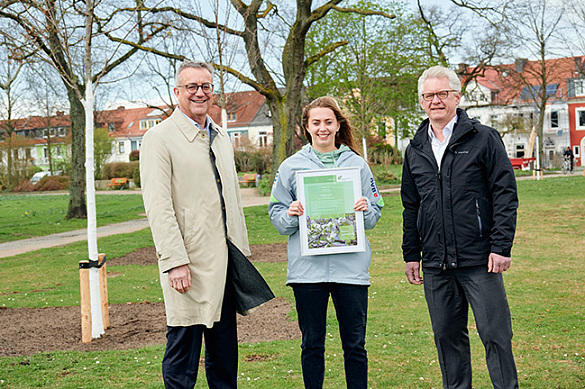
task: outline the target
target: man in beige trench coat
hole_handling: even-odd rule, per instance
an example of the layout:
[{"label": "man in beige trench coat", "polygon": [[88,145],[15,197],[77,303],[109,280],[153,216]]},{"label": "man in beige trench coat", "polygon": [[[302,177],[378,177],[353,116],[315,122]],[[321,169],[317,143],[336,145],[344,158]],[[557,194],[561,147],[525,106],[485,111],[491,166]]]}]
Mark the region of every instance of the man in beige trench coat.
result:
[{"label": "man in beige trench coat", "polygon": [[237,376],[237,354],[236,311],[233,287],[228,274],[228,239],[232,247],[246,255],[250,254],[237,176],[235,169],[232,144],[226,131],[215,124],[207,114],[213,103],[213,68],[205,63],[186,61],[178,68],[174,92],[180,105],[170,117],[151,129],[145,134],[141,148],[140,164],[143,198],[156,249],[165,304],[168,328],[166,349],[162,364],[165,388],[193,388],[196,382],[202,339],[205,335],[205,364],[209,388],[235,388]]}]

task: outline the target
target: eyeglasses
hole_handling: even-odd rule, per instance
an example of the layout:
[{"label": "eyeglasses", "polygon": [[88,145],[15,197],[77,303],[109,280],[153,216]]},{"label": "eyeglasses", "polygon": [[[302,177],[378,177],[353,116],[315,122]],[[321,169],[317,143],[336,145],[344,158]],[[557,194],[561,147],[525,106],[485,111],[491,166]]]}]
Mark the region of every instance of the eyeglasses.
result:
[{"label": "eyeglasses", "polygon": [[450,92],[460,92],[456,90],[442,90],[435,93],[422,93],[421,96],[423,100],[428,101],[432,101],[436,95],[441,100],[448,98]]},{"label": "eyeglasses", "polygon": [[179,88],[184,87],[189,93],[193,94],[197,93],[197,92],[200,87],[202,91],[207,94],[212,93],[214,88],[214,85],[210,83],[197,84],[195,83],[191,83],[189,84],[176,86]]}]

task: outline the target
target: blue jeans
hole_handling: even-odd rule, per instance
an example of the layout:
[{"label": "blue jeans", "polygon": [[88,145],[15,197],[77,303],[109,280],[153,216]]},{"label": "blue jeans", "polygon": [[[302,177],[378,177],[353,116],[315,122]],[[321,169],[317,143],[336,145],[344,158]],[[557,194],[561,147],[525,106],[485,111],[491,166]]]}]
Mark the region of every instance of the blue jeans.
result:
[{"label": "blue jeans", "polygon": [[303,378],[306,389],[322,388],[324,379],[326,320],[329,297],[331,295],[335,307],[343,350],[347,389],[367,389],[368,360],[365,347],[368,295],[368,286],[333,283],[317,283],[315,284],[291,284],[295,296],[299,325],[302,334],[301,359]]}]

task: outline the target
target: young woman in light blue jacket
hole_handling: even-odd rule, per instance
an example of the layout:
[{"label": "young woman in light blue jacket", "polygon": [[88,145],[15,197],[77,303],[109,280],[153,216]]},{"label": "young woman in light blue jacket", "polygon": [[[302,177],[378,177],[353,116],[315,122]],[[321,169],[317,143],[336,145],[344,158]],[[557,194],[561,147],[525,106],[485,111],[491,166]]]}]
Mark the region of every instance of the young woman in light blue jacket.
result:
[{"label": "young woman in light blue jacket", "polygon": [[368,364],[365,346],[369,277],[371,254],[370,246],[366,238],[366,250],[361,252],[324,255],[302,256],[300,249],[299,218],[304,212],[304,206],[297,200],[296,171],[343,167],[360,167],[362,195],[355,204],[354,211],[363,211],[365,229],[373,229],[381,215],[381,209],[384,204],[368,164],[355,150],[355,142],[350,124],[332,97],[320,97],[304,107],[302,121],[306,137],[311,142],[280,165],[273,185],[269,206],[269,213],[272,223],[281,234],[289,236],[288,253],[287,285],[291,286],[294,292],[300,329],[302,334],[301,359],[305,388],[322,388],[324,379],[324,360],[327,307],[330,295],[335,307],[344,354],[344,363],[347,388],[367,388],[367,376]]}]

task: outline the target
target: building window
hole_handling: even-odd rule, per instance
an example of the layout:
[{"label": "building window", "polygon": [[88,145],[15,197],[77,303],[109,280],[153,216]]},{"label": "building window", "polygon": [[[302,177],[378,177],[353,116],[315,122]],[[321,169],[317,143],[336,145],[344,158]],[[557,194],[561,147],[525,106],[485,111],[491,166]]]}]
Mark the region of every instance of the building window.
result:
[{"label": "building window", "polygon": [[118,150],[119,154],[124,154],[125,152],[124,142],[119,142],[118,145]]},{"label": "building window", "polygon": [[162,121],[160,118],[155,118],[157,119],[150,119],[140,120],[140,130],[145,131],[153,127]]},{"label": "building window", "polygon": [[550,116],[550,128],[553,129],[557,129],[559,126],[559,112],[557,111],[551,111]]},{"label": "building window", "polygon": [[515,147],[515,158],[524,158],[525,156],[525,145],[523,144],[517,144]]},{"label": "building window", "polygon": [[267,132],[265,131],[259,131],[258,142],[258,146],[261,147],[267,147]]},{"label": "building window", "polygon": [[43,150],[43,155],[44,159],[48,159],[49,155],[49,152],[47,147],[44,147]]},{"label": "building window", "polygon": [[579,130],[585,130],[585,109],[576,109],[576,129]]},{"label": "building window", "polygon": [[241,141],[242,133],[240,132],[232,132],[230,135],[231,140],[233,145],[235,148],[239,148],[241,145]]},{"label": "building window", "polygon": [[574,83],[575,96],[581,96],[585,95],[585,79],[576,79],[573,81]]},{"label": "building window", "polygon": [[62,146],[58,145],[56,146],[55,147],[55,156],[57,157],[61,157],[61,147]]},{"label": "building window", "polygon": [[110,132],[114,132],[115,129],[114,124],[110,123],[108,125],[108,131]]},{"label": "building window", "polygon": [[579,157],[580,155],[580,146],[575,145],[574,147],[573,145],[574,156],[575,156]]},{"label": "building window", "polygon": [[227,113],[227,120],[230,121],[236,121],[237,119],[237,113],[235,112],[231,112],[233,113]]},{"label": "building window", "polygon": [[139,150],[138,149],[137,141],[133,140],[132,142],[131,140],[131,151]]}]

